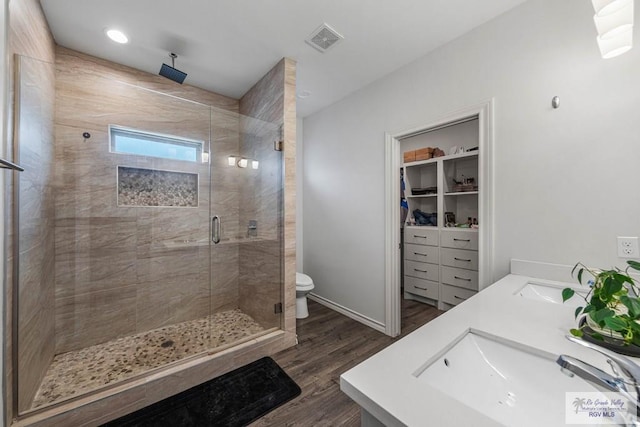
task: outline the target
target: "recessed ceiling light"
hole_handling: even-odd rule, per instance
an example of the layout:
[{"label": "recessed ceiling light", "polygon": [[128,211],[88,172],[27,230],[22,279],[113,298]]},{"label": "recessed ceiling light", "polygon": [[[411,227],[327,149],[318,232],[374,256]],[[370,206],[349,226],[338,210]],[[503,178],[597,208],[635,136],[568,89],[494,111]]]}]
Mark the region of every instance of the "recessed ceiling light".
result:
[{"label": "recessed ceiling light", "polygon": [[128,43],[128,38],[124,33],[119,30],[115,29],[107,29],[105,32],[108,37],[113,41],[122,44]]}]

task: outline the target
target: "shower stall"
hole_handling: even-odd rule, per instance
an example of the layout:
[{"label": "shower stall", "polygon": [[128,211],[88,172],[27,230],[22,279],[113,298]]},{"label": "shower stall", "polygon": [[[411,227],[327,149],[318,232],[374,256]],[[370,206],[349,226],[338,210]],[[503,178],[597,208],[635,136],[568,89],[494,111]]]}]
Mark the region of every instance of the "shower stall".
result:
[{"label": "shower stall", "polygon": [[10,243],[12,256],[12,315],[13,405],[18,414],[35,413],[131,382],[202,357],[215,355],[283,328],[284,238],[284,157],[278,146],[283,137],[283,122],[241,112],[261,109],[252,97],[223,109],[201,100],[191,101],[177,91],[171,93],[128,79],[104,66],[83,71],[85,57],[61,49],[56,65],[27,57],[16,57],[14,158],[25,170],[16,175],[12,186],[13,228]]}]

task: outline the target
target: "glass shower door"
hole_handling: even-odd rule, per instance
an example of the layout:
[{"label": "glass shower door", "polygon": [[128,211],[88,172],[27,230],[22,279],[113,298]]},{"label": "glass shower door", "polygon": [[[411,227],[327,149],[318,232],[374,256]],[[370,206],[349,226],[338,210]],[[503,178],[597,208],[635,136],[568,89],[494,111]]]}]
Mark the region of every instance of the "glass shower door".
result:
[{"label": "glass shower door", "polygon": [[214,109],[212,113],[212,168],[211,197],[212,231],[220,240],[211,249],[212,348],[224,348],[232,344],[236,344],[280,328],[282,320],[281,308],[282,296],[283,243],[283,206],[282,153],[273,149],[278,137],[278,125]]}]

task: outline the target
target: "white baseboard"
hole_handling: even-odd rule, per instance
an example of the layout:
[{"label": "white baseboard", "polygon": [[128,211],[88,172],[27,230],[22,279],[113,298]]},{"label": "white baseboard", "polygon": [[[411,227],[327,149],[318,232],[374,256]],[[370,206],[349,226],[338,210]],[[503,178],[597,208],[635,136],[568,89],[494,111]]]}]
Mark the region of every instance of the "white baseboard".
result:
[{"label": "white baseboard", "polygon": [[386,328],[383,323],[370,318],[359,313],[313,293],[309,293],[307,296],[308,298],[344,315],[363,324],[383,333],[386,333]]}]

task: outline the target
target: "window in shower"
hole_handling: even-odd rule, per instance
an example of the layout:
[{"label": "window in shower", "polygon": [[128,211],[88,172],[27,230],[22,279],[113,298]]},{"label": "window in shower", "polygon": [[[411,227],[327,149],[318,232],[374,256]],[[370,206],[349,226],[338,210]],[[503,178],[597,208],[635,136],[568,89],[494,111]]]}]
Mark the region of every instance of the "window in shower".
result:
[{"label": "window in shower", "polygon": [[193,162],[198,162],[201,158],[204,163],[203,154],[203,142],[170,135],[160,134],[137,130],[113,125],[109,125],[110,145],[110,151],[116,153],[130,154]]}]

